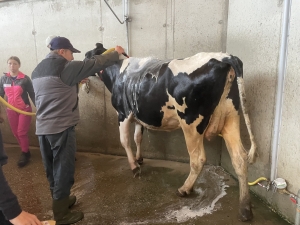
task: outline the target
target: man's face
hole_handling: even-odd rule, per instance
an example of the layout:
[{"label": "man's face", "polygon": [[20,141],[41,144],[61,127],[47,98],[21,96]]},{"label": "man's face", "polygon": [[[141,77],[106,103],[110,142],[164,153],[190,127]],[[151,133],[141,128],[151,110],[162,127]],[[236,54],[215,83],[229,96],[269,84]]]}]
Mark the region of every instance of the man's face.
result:
[{"label": "man's face", "polygon": [[60,55],[62,56],[69,61],[72,61],[74,59],[73,54],[73,52],[71,50],[67,49],[60,49]]}]

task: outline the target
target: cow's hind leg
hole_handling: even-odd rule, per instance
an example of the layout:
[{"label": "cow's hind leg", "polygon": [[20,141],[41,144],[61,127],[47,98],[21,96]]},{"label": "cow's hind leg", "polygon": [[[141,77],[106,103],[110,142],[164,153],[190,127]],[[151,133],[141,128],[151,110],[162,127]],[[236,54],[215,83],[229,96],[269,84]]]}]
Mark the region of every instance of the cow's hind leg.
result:
[{"label": "cow's hind leg", "polygon": [[135,123],[135,127],[134,140],[136,144],[137,151],[136,152],[136,160],[139,165],[142,165],[143,163],[143,158],[141,154],[141,145],[143,137],[143,129],[144,129],[142,125],[137,123]]},{"label": "cow's hind leg", "polygon": [[194,184],[204,165],[206,161],[206,158],[203,143],[203,135],[201,135],[197,132],[196,128],[192,125],[188,125],[184,123],[181,123],[185,138],[188,151],[190,158],[190,173],[183,186],[178,189],[178,193],[177,194],[182,197],[188,195],[192,191],[193,187]]},{"label": "cow's hind leg", "polygon": [[251,206],[249,191],[247,179],[247,154],[242,144],[240,137],[240,126],[239,121],[240,121],[239,117],[235,111],[236,115],[232,115],[226,118],[226,122],[222,131],[222,135],[224,139],[231,158],[232,164],[238,177],[240,194],[239,200],[240,204],[239,209],[239,214],[240,220],[245,221],[251,220],[253,217]]},{"label": "cow's hind leg", "polygon": [[125,150],[127,155],[129,164],[134,176],[134,177],[139,174],[140,174],[141,170],[139,165],[136,161],[133,155],[131,147],[130,134],[130,121],[131,117],[127,118],[122,122],[121,121],[119,127],[120,135],[120,139],[121,143]]}]

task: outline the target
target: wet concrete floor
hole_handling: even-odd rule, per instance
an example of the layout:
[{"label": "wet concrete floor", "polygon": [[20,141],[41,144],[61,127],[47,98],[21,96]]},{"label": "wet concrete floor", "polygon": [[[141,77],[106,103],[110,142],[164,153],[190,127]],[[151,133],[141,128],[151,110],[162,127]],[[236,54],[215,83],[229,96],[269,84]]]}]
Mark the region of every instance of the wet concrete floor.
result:
[{"label": "wet concrete floor", "polygon": [[[189,172],[189,165],[185,163],[145,159],[142,168],[142,174],[140,178],[133,178],[127,162],[127,158],[100,154],[77,152],[75,183],[71,192],[76,195],[78,200],[72,210],[82,210],[86,217],[75,225],[132,225],[136,224],[161,225],[181,224],[190,225],[289,225],[282,219],[252,194],[252,199],[254,218],[252,222],[242,222],[238,220],[238,186],[236,181],[223,171],[221,167],[206,166],[196,182],[193,193],[187,198],[176,197],[176,191],[184,182]],[[49,189],[43,166],[39,149],[31,148],[32,156],[30,164],[23,168],[18,168],[17,163],[20,153],[19,147],[12,145],[5,145],[5,149],[9,159],[8,164],[3,167],[6,177],[14,192],[18,197],[21,205],[24,210],[37,215],[40,220],[52,219],[51,200]]]}]

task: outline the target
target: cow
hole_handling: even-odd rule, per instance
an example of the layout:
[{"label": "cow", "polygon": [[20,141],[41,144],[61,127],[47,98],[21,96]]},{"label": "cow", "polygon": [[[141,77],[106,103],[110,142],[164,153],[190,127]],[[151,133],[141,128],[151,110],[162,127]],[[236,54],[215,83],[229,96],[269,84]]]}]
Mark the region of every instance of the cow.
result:
[{"label": "cow", "polygon": [[103,47],[103,44],[101,43],[96,43],[96,48],[93,49],[85,53],[85,57],[86,59],[90,59],[92,56],[96,55],[100,55],[106,51],[107,49]]},{"label": "cow", "polygon": [[[215,135],[220,135],[224,138],[233,166],[238,177],[240,192],[239,205],[239,218],[243,221],[251,220],[253,217],[247,180],[247,161],[252,164],[257,156],[256,145],[251,128],[249,116],[245,105],[246,101],[243,78],[243,63],[238,57],[224,53],[212,53],[202,52],[187,58],[168,60],[161,60],[149,57],[145,58],[137,58],[131,57],[120,61],[102,71],[99,75],[106,87],[111,93],[111,102],[118,115],[120,138],[121,144],[125,148],[130,167],[135,176],[141,172],[140,167],[142,163],[141,146],[143,127],[159,131],[171,131],[181,128],[183,131],[190,160],[190,173],[183,185],[178,189],[177,194],[182,197],[190,194],[194,184],[206,161],[203,139],[211,140]],[[251,145],[248,155],[244,148],[240,136],[240,120],[239,109],[241,105],[242,111],[250,138]],[[135,129],[134,138],[137,148],[135,157],[131,149],[130,136],[130,124],[135,121]]]}]

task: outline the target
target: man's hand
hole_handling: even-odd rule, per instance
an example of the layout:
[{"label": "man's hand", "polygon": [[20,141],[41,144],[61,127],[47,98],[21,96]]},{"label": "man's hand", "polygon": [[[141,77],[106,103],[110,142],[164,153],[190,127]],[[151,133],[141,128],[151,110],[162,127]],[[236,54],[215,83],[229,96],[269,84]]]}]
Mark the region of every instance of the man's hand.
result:
[{"label": "man's hand", "polygon": [[80,82],[80,84],[89,83],[89,78],[86,78],[84,79]]},{"label": "man's hand", "polygon": [[24,211],[22,211],[21,214],[20,214],[15,218],[9,221],[14,225],[43,225],[41,221],[39,221],[35,215],[28,213]]},{"label": "man's hand", "polygon": [[124,49],[120,46],[116,46],[115,49],[116,52],[117,50],[118,54],[120,54],[124,53]]}]

